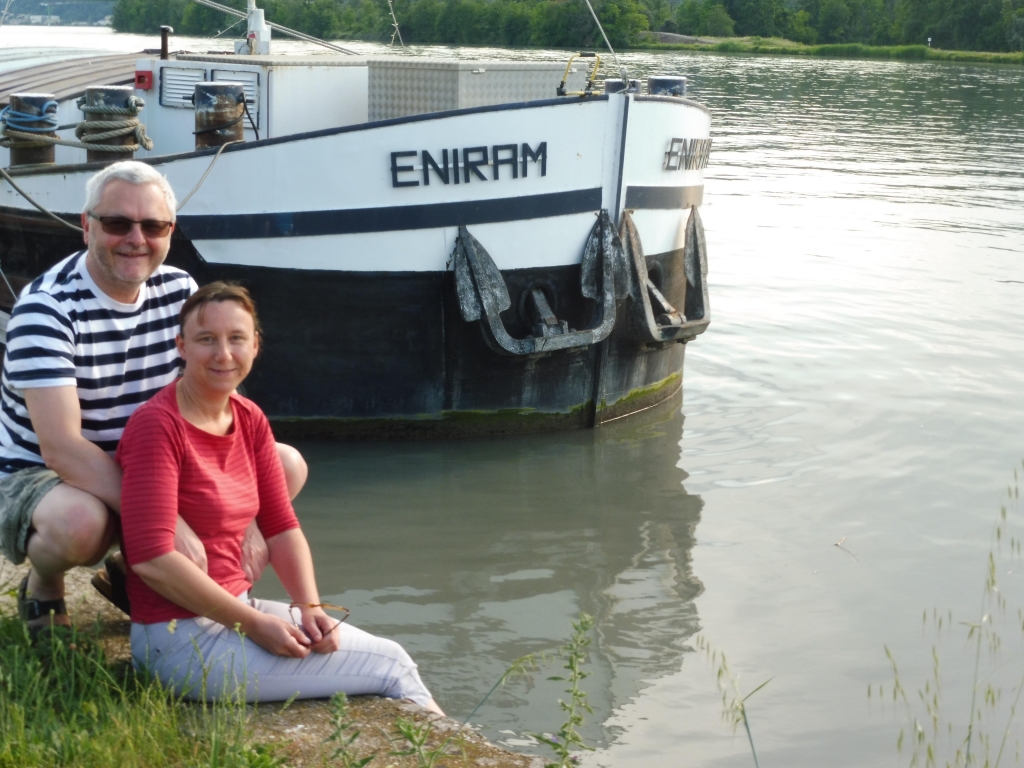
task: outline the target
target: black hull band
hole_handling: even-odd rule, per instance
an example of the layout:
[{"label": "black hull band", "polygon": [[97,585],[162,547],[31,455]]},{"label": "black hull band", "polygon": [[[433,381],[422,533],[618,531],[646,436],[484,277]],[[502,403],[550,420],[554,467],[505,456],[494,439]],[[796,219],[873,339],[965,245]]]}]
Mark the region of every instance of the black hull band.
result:
[{"label": "black hull band", "polygon": [[[487,346],[478,324],[462,320],[452,272],[350,272],[295,270],[208,263],[202,260],[187,239],[175,235],[168,262],[187,270],[202,284],[215,280],[236,280],[249,288],[258,302],[265,332],[261,357],[245,385],[245,392],[266,411],[279,438],[315,437],[388,439],[549,431],[590,427],[665,403],[679,402],[685,345],[650,345],[631,334],[628,300],[619,306],[614,332],[604,341],[582,349],[529,357],[501,356]],[[4,270],[17,288],[81,246],[80,235],[29,215],[10,220],[0,211],[0,248]],[[519,339],[531,334],[529,315],[521,298],[538,286],[552,299],[552,310],[574,328],[586,327],[594,306],[580,295],[580,266],[511,270],[503,273],[513,305],[501,315],[508,332]],[[663,293],[680,307],[685,300],[686,281],[681,250],[646,257]],[[10,304],[10,296],[2,296],[0,304]]]}]

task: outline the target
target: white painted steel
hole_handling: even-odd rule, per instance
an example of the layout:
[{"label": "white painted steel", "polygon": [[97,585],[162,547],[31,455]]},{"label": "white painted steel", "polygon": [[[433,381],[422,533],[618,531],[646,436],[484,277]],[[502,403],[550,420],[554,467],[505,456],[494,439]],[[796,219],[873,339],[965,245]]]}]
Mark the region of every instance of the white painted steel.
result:
[{"label": "white painted steel", "polygon": [[[213,172],[180,213],[194,215],[334,210],[466,201],[599,188],[605,175],[605,131],[602,125],[608,114],[609,101],[592,102],[477,113],[384,126],[267,145],[253,144],[238,151],[223,152]],[[438,158],[442,149],[526,142],[533,148],[547,141],[547,176],[541,176],[535,163],[530,160],[527,178],[509,179],[504,167],[500,181],[491,180],[492,168],[486,167],[487,181],[442,185],[432,176],[429,186],[392,188],[391,151],[428,150]],[[21,177],[19,184],[52,210],[60,212],[80,211],[85,180],[95,171],[71,167],[58,173]],[[155,159],[155,167],[164,173],[182,196],[197,183],[212,161],[212,155]],[[0,186],[0,197],[5,205],[27,209],[29,205],[6,184]],[[404,173],[401,178],[422,181],[421,171]]]},{"label": "white painted steel", "polygon": [[672,101],[634,101],[630,105],[629,128],[627,139],[627,163],[625,171],[631,185],[660,186],[693,186],[703,184],[703,170],[685,170],[673,171],[665,169],[665,157],[673,138],[706,139],[710,133],[710,115],[699,108]]},{"label": "white painted steel", "polygon": [[[223,153],[214,172],[181,212],[185,215],[312,211],[417,205],[490,199],[598,188],[602,185],[605,131],[599,129],[608,112],[608,102],[600,101],[565,105],[480,113],[385,126]],[[399,181],[420,181],[419,186],[392,187],[391,152],[428,150],[438,161],[444,148],[459,148],[527,143],[533,148],[547,141],[547,175],[542,177],[534,161],[529,161],[527,178],[509,179],[507,166],[497,182],[490,166],[485,170],[486,182],[471,175],[470,183],[443,185],[432,173],[430,185],[422,185],[422,171],[402,172]],[[207,169],[209,156],[158,163],[157,167],[166,174],[176,190],[189,190]],[[398,161],[422,168],[419,157]]]},{"label": "white painted steel", "polygon": [[660,254],[683,248],[685,244],[685,231],[689,213],[686,209],[648,210],[632,210],[632,218],[641,236],[642,247],[646,255]]},{"label": "white painted steel", "polygon": [[[620,93],[607,99],[452,115],[352,130],[324,136],[254,145],[223,153],[209,178],[182,210],[182,230],[188,235],[188,216],[392,209],[390,215],[401,216],[401,207],[505,199],[511,204],[524,196],[601,189],[602,206],[617,214],[631,185],[701,187],[704,171],[666,171],[663,158],[673,138],[707,138],[711,120],[700,107],[675,101],[640,102]],[[435,271],[444,269],[454,246],[454,226],[427,229],[264,238],[194,239],[195,246],[207,261],[295,269],[320,269],[350,271]],[[535,219],[469,225],[502,270],[578,264],[594,214],[543,216]],[[399,179],[420,182],[416,187],[392,187],[391,152],[427,150],[439,162],[442,149],[509,144],[537,146],[547,143],[547,175],[531,160],[526,178],[511,179],[508,166],[501,167],[501,179],[493,180],[493,164],[481,167],[488,181],[443,185],[432,172],[430,185],[423,185],[421,154],[399,161],[414,167]],[[81,211],[85,182],[93,170],[68,168],[59,173],[20,176],[17,181],[41,204],[58,213]],[[685,210],[638,210],[634,215],[647,254],[661,253],[683,247]],[[191,190],[209,167],[213,155],[155,159],[181,197]],[[30,207],[9,185],[1,184],[0,205],[23,209]],[[629,102],[626,154],[620,179],[623,113]],[[193,117],[190,110],[168,109],[162,113]]]},{"label": "white painted steel", "polygon": [[262,138],[278,137],[297,133],[365,123],[368,119],[367,104],[368,75],[366,66],[346,67],[274,67],[268,71],[270,98],[270,108],[266,134],[261,131]]},{"label": "white painted steel", "polygon": [[[372,233],[241,240],[194,240],[193,245],[207,262],[295,269],[370,272],[417,272],[446,270],[455,245],[457,227]],[[583,213],[557,217],[472,225],[472,233],[486,248],[498,267],[503,270],[572,265],[580,262],[586,240],[595,221],[595,214]]]}]

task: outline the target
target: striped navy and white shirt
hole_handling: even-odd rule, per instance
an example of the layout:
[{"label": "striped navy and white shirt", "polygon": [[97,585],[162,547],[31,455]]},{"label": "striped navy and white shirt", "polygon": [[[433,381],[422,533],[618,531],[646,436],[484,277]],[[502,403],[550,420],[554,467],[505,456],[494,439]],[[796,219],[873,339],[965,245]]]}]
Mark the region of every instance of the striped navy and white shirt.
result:
[{"label": "striped navy and white shirt", "polygon": [[162,265],[143,285],[135,304],[121,304],[99,289],[86,268],[85,250],[66,258],[24,288],[15,305],[6,332],[6,347],[0,384],[0,476],[44,464],[22,393],[27,388],[76,386],[81,409],[82,436],[113,455],[130,414],[178,376],[181,362],[174,343],[181,305],[198,287],[186,272]]}]

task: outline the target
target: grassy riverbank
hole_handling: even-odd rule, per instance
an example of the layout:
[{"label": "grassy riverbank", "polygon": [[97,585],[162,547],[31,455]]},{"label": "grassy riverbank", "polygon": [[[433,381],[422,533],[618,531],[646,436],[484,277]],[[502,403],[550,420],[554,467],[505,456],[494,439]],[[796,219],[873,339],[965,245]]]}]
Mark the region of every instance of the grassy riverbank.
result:
[{"label": "grassy riverbank", "polygon": [[[89,586],[90,570],[77,569],[69,574],[67,603],[78,630],[32,644],[15,612],[14,591],[25,571],[0,559],[0,768],[49,768],[53,766],[140,768],[180,767],[253,768],[337,765],[331,758],[338,747],[339,708],[320,700],[254,707],[235,700],[206,705],[183,701],[132,669],[127,636],[129,624],[126,618],[99,598]],[[360,756],[377,755],[397,768],[420,767],[423,750],[438,749],[446,767],[485,764],[501,768],[526,768],[540,762],[538,758],[510,753],[492,745],[474,731],[446,718],[437,719],[416,705],[374,697],[358,697],[349,702],[344,719],[360,736],[352,751]],[[424,737],[420,753],[412,749],[401,728]]]},{"label": "grassy riverbank", "polygon": [[718,39],[705,38],[698,42],[661,42],[657,40],[657,33],[649,33],[629,50],[652,50],[656,51],[691,50],[724,53],[742,53],[855,59],[882,59],[916,61],[941,61],[1008,64],[1024,64],[1024,52],[1014,53],[999,53],[974,51],[943,50],[920,45],[876,46],[858,43],[807,45],[780,38],[743,37]]}]

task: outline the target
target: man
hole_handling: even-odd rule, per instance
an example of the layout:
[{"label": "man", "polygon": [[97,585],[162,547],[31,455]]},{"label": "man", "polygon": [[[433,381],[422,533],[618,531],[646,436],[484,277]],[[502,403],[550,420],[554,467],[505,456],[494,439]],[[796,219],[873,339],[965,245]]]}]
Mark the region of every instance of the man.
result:
[{"label": "man", "polygon": [[[18,590],[19,611],[33,631],[53,624],[70,625],[64,602],[64,573],[74,566],[98,564],[115,540],[120,502],[121,470],[112,457],[128,418],[139,405],[177,378],[180,363],[174,342],[181,305],[197,286],[184,271],[164,266],[175,221],[176,200],[168,181],[150,166],[133,160],[110,165],[88,180],[82,222],[87,250],[71,255],[23,289],[7,326],[7,346],[0,391],[0,551],[16,565],[28,557],[32,568]],[[296,450],[279,445],[292,497],[299,492],[307,474],[305,464]],[[179,519],[175,547],[205,569],[205,551],[193,532]],[[267,557],[259,533],[247,545],[247,574],[257,579]],[[122,582],[118,562],[108,559],[109,582]]]}]

